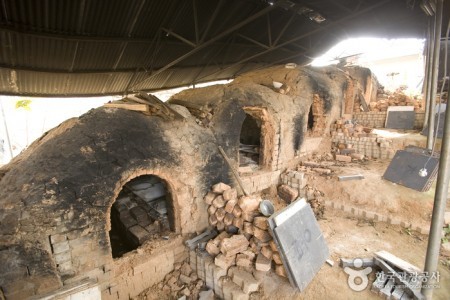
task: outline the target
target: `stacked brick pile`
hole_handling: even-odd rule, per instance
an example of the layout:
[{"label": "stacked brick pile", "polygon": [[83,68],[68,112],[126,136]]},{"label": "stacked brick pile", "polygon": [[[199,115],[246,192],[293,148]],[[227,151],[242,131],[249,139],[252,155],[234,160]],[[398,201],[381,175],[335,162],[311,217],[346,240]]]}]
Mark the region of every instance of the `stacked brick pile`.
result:
[{"label": "stacked brick pile", "polygon": [[212,187],[212,191],[207,194],[204,199],[209,206],[208,211],[210,215],[209,220],[211,225],[216,227],[220,234],[206,244],[206,250],[214,259],[215,264],[221,268],[226,269],[236,265],[250,271],[254,267],[259,271],[270,271],[273,260],[275,264],[275,270],[278,275],[285,276],[286,274],[284,270],[275,245],[269,232],[267,217],[263,216],[259,211],[259,206],[262,199],[258,196],[242,196],[238,198],[236,190],[227,185],[222,183],[218,183]]},{"label": "stacked brick pile", "polygon": [[364,158],[364,156],[371,158],[390,159],[394,156],[395,152],[392,147],[392,140],[380,137],[376,134],[366,133],[364,127],[360,125],[355,125],[350,122],[345,123],[343,120],[338,120],[331,128],[332,142],[336,149],[336,155],[335,157],[337,161],[346,162],[350,162],[354,159],[360,160]]},{"label": "stacked brick pile", "polygon": [[402,92],[398,91],[391,94],[382,93],[378,94],[377,101],[369,103],[370,110],[374,112],[386,112],[389,106],[414,106],[415,111],[422,111],[422,102],[419,100],[413,99],[409,97]]},{"label": "stacked brick pile", "polygon": [[319,167],[321,165],[317,163],[318,167],[314,168],[304,166],[300,166],[298,171],[290,170],[283,174],[281,176],[282,185],[278,189],[278,193],[279,197],[288,203],[290,203],[298,198],[305,198],[308,202],[313,210],[317,219],[323,217],[324,212],[325,208],[323,202],[323,198],[324,194],[320,191],[312,186],[307,184],[306,172],[319,169],[323,170],[327,170],[327,169]]}]

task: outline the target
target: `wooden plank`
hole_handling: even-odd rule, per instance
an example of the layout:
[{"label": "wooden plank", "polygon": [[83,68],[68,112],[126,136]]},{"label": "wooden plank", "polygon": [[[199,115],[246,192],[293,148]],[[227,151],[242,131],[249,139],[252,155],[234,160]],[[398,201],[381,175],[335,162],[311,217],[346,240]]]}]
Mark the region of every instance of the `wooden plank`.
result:
[{"label": "wooden plank", "polygon": [[423,271],[422,270],[415,266],[405,261],[386,251],[382,250],[382,251],[377,252],[376,251],[375,256],[380,258],[394,266],[401,269],[406,272],[411,273],[420,273]]},{"label": "wooden plank", "polygon": [[148,105],[142,104],[123,103],[114,102],[112,103],[107,103],[102,106],[112,108],[118,108],[130,110],[135,111],[148,112],[149,110],[149,109]]},{"label": "wooden plank", "polygon": [[367,103],[365,99],[364,94],[363,96],[360,92],[359,94],[359,99],[364,112],[368,112],[369,110]]},{"label": "wooden plank", "polygon": [[221,146],[218,146],[218,148],[220,152],[229,166],[240,187],[242,191],[245,196],[248,196],[248,193],[245,191],[244,186],[237,171],[234,168],[231,162],[225,152]]}]

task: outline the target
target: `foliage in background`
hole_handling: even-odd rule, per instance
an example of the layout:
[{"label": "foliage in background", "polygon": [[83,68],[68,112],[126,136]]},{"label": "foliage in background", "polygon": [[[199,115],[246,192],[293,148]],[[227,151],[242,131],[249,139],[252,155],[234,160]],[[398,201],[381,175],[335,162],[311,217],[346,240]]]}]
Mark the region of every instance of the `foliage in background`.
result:
[{"label": "foliage in background", "polygon": [[18,100],[15,105],[16,110],[17,109],[21,109],[21,108],[26,110],[29,111],[31,110],[31,108],[30,106],[32,101],[28,99],[23,99],[25,100]]}]

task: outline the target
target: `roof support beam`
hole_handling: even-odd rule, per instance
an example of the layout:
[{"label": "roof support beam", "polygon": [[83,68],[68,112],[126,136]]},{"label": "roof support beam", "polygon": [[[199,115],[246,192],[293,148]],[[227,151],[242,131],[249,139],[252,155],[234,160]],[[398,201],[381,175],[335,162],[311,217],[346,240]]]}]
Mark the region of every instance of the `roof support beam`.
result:
[{"label": "roof support beam", "polygon": [[348,20],[356,17],[360,15],[368,12],[387,3],[392,0],[384,0],[363,9],[354,13],[348,15],[338,20],[330,22],[323,26],[321,26],[304,34],[298,36],[261,52],[246,58],[235,63],[222,70],[220,70],[206,76],[210,76],[222,72],[225,70],[233,68],[241,64],[268,53],[287,45],[291,44],[317,33]]},{"label": "roof support beam", "polygon": [[193,10],[194,24],[195,38],[196,44],[199,44],[199,36],[198,19],[197,2],[197,0],[191,0],[193,1],[192,6],[193,4]]},{"label": "roof support beam", "polygon": [[276,46],[278,43],[280,39],[284,34],[293,21],[295,16],[296,16],[296,12],[295,12],[291,14],[291,16],[285,24],[282,29],[279,33],[272,46]]},{"label": "roof support beam", "polygon": [[160,29],[167,33],[165,34],[168,36],[172,36],[189,45],[193,47],[196,47],[197,45],[189,40],[174,32],[170,30],[165,28],[162,28]]},{"label": "roof support beam", "polygon": [[219,12],[225,2],[224,0],[220,0],[217,4],[217,5],[214,11],[209,20],[206,28],[203,33],[199,43],[202,44],[206,38],[212,26],[212,25],[216,19]]},{"label": "roof support beam", "polygon": [[255,14],[249,17],[228,29],[217,35],[205,42],[200,44],[196,47],[190,51],[174,60],[158,70],[142,81],[136,84],[140,84],[146,81],[170,68],[180,62],[196,53],[210,45],[226,36],[240,28],[248,24],[258,18],[266,14],[272,10],[277,6],[275,5],[271,6],[268,6]]}]

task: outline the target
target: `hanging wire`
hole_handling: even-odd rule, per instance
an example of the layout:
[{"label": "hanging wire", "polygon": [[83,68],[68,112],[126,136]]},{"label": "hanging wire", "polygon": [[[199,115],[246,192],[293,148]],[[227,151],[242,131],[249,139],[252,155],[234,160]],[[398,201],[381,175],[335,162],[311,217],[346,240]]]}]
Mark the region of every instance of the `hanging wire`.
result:
[{"label": "hanging wire", "polygon": [[[426,169],[426,167],[429,162],[433,156],[435,151],[437,136],[438,136],[439,126],[441,114],[441,101],[444,90],[448,76],[447,71],[448,48],[448,44],[450,27],[450,20],[449,20],[446,32],[445,40],[444,53],[444,66],[443,79],[440,91],[440,101],[437,114],[438,114],[435,133],[432,150],[430,155],[425,164],[423,169],[427,170]],[[447,92],[447,105],[446,109],[450,109],[449,105],[448,107],[449,102],[448,91]],[[448,90],[450,89],[449,87]],[[430,101],[432,100],[431,98]]]}]

